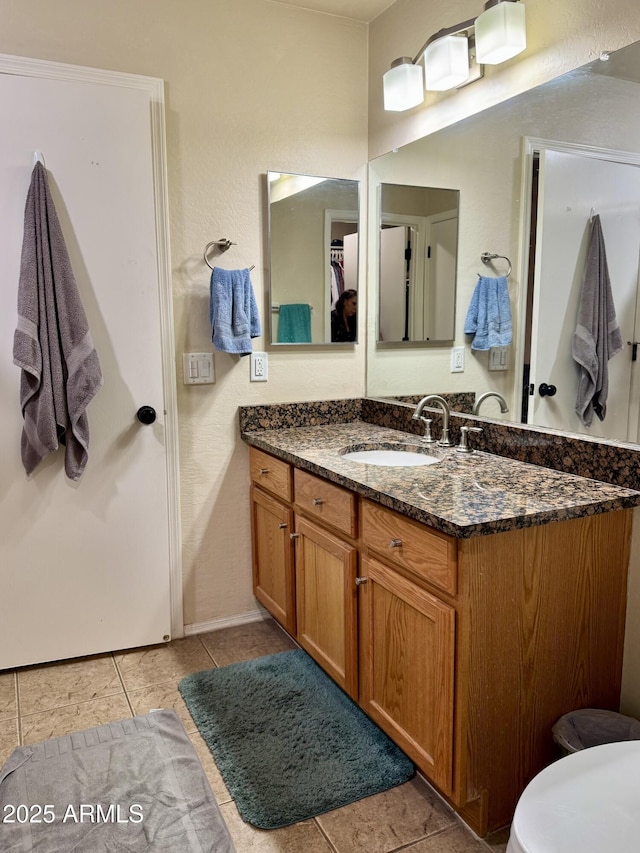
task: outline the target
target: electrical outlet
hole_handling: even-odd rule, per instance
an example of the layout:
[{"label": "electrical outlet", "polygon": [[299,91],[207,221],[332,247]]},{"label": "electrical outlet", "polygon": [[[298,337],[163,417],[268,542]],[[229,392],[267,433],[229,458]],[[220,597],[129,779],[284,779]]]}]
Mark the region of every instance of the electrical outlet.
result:
[{"label": "electrical outlet", "polygon": [[451,350],[451,365],[450,372],[464,372],[464,357],[465,351],[464,347],[453,347]]},{"label": "electrical outlet", "polygon": [[266,352],[252,352],[250,358],[250,381],[268,381],[268,358]]}]

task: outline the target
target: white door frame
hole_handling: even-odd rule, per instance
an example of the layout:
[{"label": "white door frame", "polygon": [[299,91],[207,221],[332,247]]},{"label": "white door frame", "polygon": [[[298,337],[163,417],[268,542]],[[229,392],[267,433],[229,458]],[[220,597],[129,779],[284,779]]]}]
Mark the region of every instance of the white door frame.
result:
[{"label": "white door frame", "polygon": [[164,83],[162,79],[29,58],[0,54],[0,73],[31,77],[95,83],[138,89],[147,92],[150,106],[151,150],[153,172],[159,307],[164,401],[165,401],[164,425],[167,469],[168,529],[170,575],[171,637],[175,638],[184,636],[182,572],[182,546],[181,539],[178,446],[177,390],[175,380],[174,335],[168,214],[168,202],[165,127]]},{"label": "white door frame", "polygon": [[514,356],[515,360],[514,381],[512,393],[515,407],[519,407],[523,386],[524,356],[526,327],[525,323],[528,293],[529,238],[532,204],[533,171],[532,167],[534,155],[541,150],[548,150],[567,153],[625,164],[640,166],[640,153],[604,148],[534,137],[522,136],[521,210],[517,261],[513,268],[519,270],[518,279],[519,290],[518,301],[518,331]]}]

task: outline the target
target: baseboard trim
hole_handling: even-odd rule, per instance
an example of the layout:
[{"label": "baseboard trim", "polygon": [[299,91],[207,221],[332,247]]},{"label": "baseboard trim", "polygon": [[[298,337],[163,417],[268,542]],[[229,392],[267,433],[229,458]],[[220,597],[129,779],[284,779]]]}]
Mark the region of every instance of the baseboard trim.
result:
[{"label": "baseboard trim", "polygon": [[184,636],[190,636],[220,630],[227,628],[259,621],[272,619],[267,611],[260,609],[229,617],[224,617],[200,623],[185,624],[184,629]]}]

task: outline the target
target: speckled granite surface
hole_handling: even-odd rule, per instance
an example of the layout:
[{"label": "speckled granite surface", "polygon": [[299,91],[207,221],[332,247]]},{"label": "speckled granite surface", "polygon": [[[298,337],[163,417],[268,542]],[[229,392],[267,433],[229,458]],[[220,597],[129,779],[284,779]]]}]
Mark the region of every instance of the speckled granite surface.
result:
[{"label": "speckled granite surface", "polygon": [[[248,443],[308,471],[312,472],[446,533],[463,538],[530,526],[640,505],[640,492],[482,452],[465,455],[448,448],[422,444],[418,436],[359,420],[347,422],[262,430],[245,430],[241,436]],[[438,464],[406,468],[377,466],[345,460],[341,454],[354,445],[376,448],[400,445],[431,453],[439,458]]]}]

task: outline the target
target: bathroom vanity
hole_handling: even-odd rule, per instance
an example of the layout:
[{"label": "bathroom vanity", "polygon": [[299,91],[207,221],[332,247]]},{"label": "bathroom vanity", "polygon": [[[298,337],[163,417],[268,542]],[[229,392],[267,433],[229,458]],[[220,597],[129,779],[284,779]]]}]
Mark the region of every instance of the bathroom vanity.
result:
[{"label": "bathroom vanity", "polygon": [[[481,836],[510,822],[517,799],[530,779],[557,756],[550,727],[564,712],[581,707],[619,708],[632,506],[640,505],[640,492],[480,452],[468,454],[422,444],[419,436],[356,420],[303,427],[242,430],[250,451],[254,591],[257,598],[282,626],[408,755],[465,820]],[[437,456],[436,464],[405,468],[376,466],[344,459],[344,450],[402,446]]]}]

